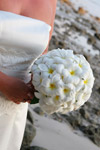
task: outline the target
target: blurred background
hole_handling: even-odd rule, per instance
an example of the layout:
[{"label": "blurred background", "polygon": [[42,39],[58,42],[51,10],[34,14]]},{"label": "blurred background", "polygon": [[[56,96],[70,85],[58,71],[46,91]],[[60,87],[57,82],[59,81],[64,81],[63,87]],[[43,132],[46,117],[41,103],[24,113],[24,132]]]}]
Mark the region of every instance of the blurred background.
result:
[{"label": "blurred background", "polygon": [[95,78],[95,82],[93,90],[92,95],[88,101],[79,110],[72,112],[68,113],[64,115],[58,113],[48,116],[42,112],[38,105],[29,105],[29,109],[28,111],[26,128],[21,150],[79,150],[100,150],[100,1],[98,0],[58,0],[56,15],[53,34],[49,49],[50,50],[58,48],[70,49],[74,50],[74,53],[83,54],[91,65]]}]

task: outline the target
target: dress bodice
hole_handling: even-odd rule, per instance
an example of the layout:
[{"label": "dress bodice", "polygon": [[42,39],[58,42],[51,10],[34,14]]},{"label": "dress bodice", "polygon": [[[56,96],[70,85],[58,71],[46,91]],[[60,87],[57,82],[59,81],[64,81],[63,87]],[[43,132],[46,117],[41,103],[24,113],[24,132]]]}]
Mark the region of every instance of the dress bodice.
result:
[{"label": "dress bodice", "polygon": [[27,17],[4,11],[0,11],[0,71],[1,71],[9,75],[20,77],[26,81],[27,80],[26,76],[30,75],[28,73],[30,70],[31,65],[34,61],[46,48],[48,43],[49,37],[49,32],[51,27],[47,24],[45,22]]},{"label": "dress bodice", "polygon": [[[8,12],[4,11],[0,11],[0,71],[4,72],[5,74],[17,77],[27,82],[30,80],[30,72],[29,74],[32,65],[37,57],[39,57],[46,48],[48,44],[49,38],[49,33],[51,28],[49,25],[42,21],[23,16]],[[3,96],[1,96],[0,99],[0,114],[4,112],[11,112],[16,108],[21,107],[19,106],[24,104],[22,103],[18,105],[12,102],[5,99],[5,101]]]}]

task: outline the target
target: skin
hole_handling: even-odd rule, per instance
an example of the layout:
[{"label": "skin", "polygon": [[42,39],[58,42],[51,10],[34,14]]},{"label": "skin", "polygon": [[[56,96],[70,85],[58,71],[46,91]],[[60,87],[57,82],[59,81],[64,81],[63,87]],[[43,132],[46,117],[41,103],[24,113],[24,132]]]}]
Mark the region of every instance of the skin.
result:
[{"label": "skin", "polygon": [[[56,6],[57,0],[0,0],[0,10],[7,11],[17,14],[33,18],[38,19],[45,22],[50,25],[51,25],[51,29],[49,41],[50,41],[52,35],[54,20],[55,16]],[[27,84],[22,81],[19,79],[14,77],[8,76],[2,72],[0,72],[0,90],[9,100],[14,102],[18,104],[20,104],[20,102],[30,102],[30,101],[34,96],[33,92],[34,88],[31,83],[31,81],[28,83]],[[47,53],[48,47],[47,48],[43,54]]]}]

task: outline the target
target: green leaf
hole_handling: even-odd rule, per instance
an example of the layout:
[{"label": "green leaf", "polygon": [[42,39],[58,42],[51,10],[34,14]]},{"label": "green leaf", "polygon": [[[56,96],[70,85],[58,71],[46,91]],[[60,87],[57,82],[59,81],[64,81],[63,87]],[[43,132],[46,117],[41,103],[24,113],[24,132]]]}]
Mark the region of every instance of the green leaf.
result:
[{"label": "green leaf", "polygon": [[35,104],[39,103],[39,99],[35,97],[31,100],[31,103],[29,104]]}]

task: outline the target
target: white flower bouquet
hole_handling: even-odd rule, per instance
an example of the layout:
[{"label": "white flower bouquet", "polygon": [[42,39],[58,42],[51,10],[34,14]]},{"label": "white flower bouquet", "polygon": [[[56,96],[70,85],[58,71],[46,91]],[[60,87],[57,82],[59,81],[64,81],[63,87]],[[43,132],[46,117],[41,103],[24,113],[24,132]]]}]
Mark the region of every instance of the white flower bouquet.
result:
[{"label": "white flower bouquet", "polygon": [[37,92],[35,92],[35,96],[39,99],[39,103],[43,111],[49,114],[56,112],[66,113],[77,109],[85,103],[89,98],[91,94],[94,81],[94,78],[92,70],[89,64],[83,55],[75,55],[72,50],[56,49],[51,51],[37,59],[32,67],[33,78],[32,82]]}]

